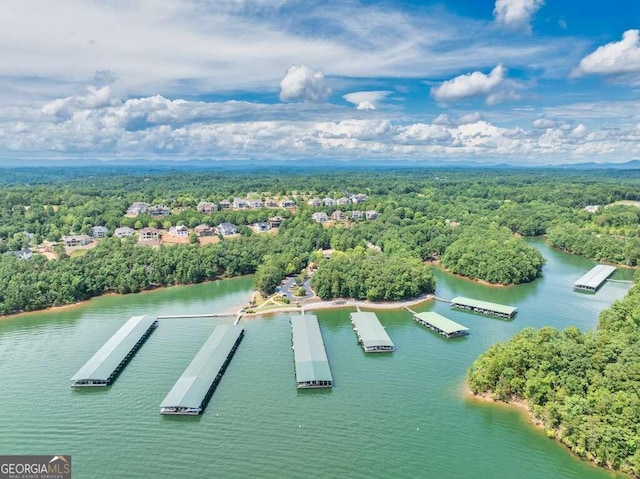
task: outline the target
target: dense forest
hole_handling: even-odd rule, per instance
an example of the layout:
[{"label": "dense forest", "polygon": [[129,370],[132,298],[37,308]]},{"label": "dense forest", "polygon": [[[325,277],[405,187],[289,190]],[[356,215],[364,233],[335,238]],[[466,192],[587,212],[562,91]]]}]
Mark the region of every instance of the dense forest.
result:
[{"label": "dense forest", "polygon": [[477,359],[468,372],[468,382],[473,393],[487,393],[497,400],[506,401],[517,399],[526,401],[533,415],[542,421],[549,434],[554,436],[580,456],[603,466],[640,476],[640,274],[636,273],[636,284],[625,298],[616,302],[601,314],[597,331],[581,332],[573,326],[561,332],[551,327],[525,329],[505,343],[497,343]]},{"label": "dense forest", "polygon": [[[132,292],[164,285],[188,283],[255,272],[257,286],[266,293],[273,292],[284,276],[295,275],[314,262],[319,266],[317,285],[323,297],[343,296],[387,298],[405,297],[419,291],[403,285],[406,270],[417,276],[421,292],[432,289],[431,280],[418,263],[439,259],[451,270],[475,278],[498,283],[512,283],[533,280],[544,263],[537,252],[527,246],[520,236],[547,234],[551,245],[603,261],[637,266],[640,255],[639,207],[614,202],[640,200],[639,171],[564,172],[559,170],[421,169],[384,168],[365,170],[341,167],[331,171],[320,169],[303,172],[294,168],[283,171],[218,169],[191,171],[92,168],[3,170],[0,179],[0,253],[38,246],[42,241],[58,242],[63,235],[88,233],[93,226],[105,226],[110,236],[118,226],[168,228],[228,222],[239,225],[240,238],[224,240],[215,245],[163,245],[157,248],[139,246],[126,239],[105,238],[83,256],[72,254],[69,258],[57,246],[58,260],[48,261],[38,254],[26,261],[0,254],[0,315],[73,302],[107,292]],[[385,262],[394,268],[405,262],[391,284],[378,288],[371,277],[365,289],[352,288],[346,281],[327,286],[321,278],[339,276],[338,267],[344,257],[364,250],[368,267],[377,268]],[[295,210],[278,209],[224,210],[202,215],[195,208],[200,201],[218,201],[248,196],[295,199]],[[311,218],[314,212],[323,211],[329,215],[338,210],[348,213],[355,209],[377,211],[375,220],[347,220],[318,224]],[[125,214],[129,205],[138,201],[168,205],[172,214],[160,218],[142,214],[134,218]],[[308,205],[308,198],[337,198],[354,193],[367,194],[366,203],[315,207]],[[276,214],[284,218],[277,235],[258,235],[246,226]],[[335,266],[318,261],[317,251],[330,248],[339,252]]]}]

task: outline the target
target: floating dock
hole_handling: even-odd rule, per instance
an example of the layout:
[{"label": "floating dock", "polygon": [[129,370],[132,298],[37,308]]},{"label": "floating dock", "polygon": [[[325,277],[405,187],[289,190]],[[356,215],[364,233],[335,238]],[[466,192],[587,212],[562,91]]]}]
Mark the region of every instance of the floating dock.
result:
[{"label": "floating dock", "polygon": [[160,413],[172,415],[197,415],[202,413],[224,373],[244,335],[244,329],[239,325],[221,325],[216,328],[162,402],[160,406]]},{"label": "floating dock", "polygon": [[291,317],[292,347],[294,351],[295,369],[297,388],[319,388],[332,387],[333,380],[326,353],[318,321],[315,315],[306,314]]},{"label": "floating dock", "polygon": [[489,302],[462,297],[455,297],[450,302],[452,308],[483,314],[495,316],[505,319],[510,319],[514,317],[517,312],[517,308],[515,307]]},{"label": "floating dock", "polygon": [[359,345],[361,344],[365,352],[391,352],[395,350],[395,346],[389,337],[384,328],[379,321],[375,313],[371,312],[355,312],[350,314],[350,319],[357,336]]},{"label": "floating dock", "polygon": [[156,318],[148,316],[136,316],[130,318],[80,369],[71,379],[73,387],[105,387],[111,385],[118,375],[157,326],[158,322]]},{"label": "floating dock", "polygon": [[585,291],[594,292],[611,276],[616,269],[616,267],[608,265],[597,265],[585,274],[574,283],[574,288]]},{"label": "floating dock", "polygon": [[448,338],[463,336],[469,334],[469,329],[435,312],[414,313],[414,320],[418,323],[425,326],[434,331]]}]

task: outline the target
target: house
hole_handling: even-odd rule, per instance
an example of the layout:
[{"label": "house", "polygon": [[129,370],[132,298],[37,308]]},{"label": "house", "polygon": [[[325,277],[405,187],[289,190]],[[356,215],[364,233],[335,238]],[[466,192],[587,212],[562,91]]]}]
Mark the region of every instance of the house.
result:
[{"label": "house", "polygon": [[332,198],[327,198],[329,197],[322,199],[322,204],[325,206],[335,206],[336,203],[334,199]]},{"label": "house", "polygon": [[335,249],[324,249],[326,250],[321,250],[322,256],[323,254],[324,259],[329,260],[332,256],[335,251]]},{"label": "house", "polygon": [[195,227],[194,230],[197,236],[202,237],[206,237],[213,236],[216,234],[215,233],[214,229],[210,226],[206,224],[202,224]]},{"label": "house", "polygon": [[242,198],[234,198],[233,205],[234,209],[247,209],[248,207],[248,203],[246,199]]},{"label": "house", "polygon": [[90,236],[86,235],[70,235],[68,236],[63,236],[62,239],[65,244],[65,246],[70,247],[84,246],[89,244],[94,240]]},{"label": "house", "polygon": [[95,238],[103,238],[107,236],[108,234],[108,228],[107,228],[103,226],[93,226],[92,229],[92,237]]},{"label": "house", "polygon": [[358,210],[355,210],[351,212],[351,216],[352,220],[357,221],[362,219],[363,217],[363,212]]},{"label": "house", "polygon": [[310,200],[309,199],[308,203],[310,206],[315,207],[321,207],[323,203],[321,199],[317,198],[314,198]]},{"label": "house", "polygon": [[265,206],[269,208],[274,208],[278,207],[278,203],[275,199],[269,198],[268,197],[265,201]]},{"label": "house", "polygon": [[129,237],[134,235],[135,234],[135,230],[129,227],[119,227],[121,228],[116,228],[114,231],[114,237],[122,238],[123,237]]},{"label": "house", "polygon": [[367,195],[361,194],[363,193],[357,193],[359,194],[352,195],[351,194],[350,199],[353,204],[357,204],[366,202],[368,198]]},{"label": "house", "polygon": [[15,251],[10,251],[3,254],[8,255],[13,255],[19,259],[24,260],[28,260],[32,258],[33,254],[33,252],[28,248],[27,248]]},{"label": "house", "polygon": [[293,200],[289,199],[284,199],[280,201],[280,207],[283,208],[293,208],[295,207],[295,203]]},{"label": "house", "polygon": [[166,216],[170,215],[170,208],[167,206],[163,204],[157,204],[159,205],[154,205],[148,208],[147,213],[152,216]]},{"label": "house", "polygon": [[210,214],[217,211],[217,206],[215,203],[206,201],[201,201],[197,206],[197,211],[202,214]]},{"label": "house", "polygon": [[316,212],[312,214],[312,217],[314,221],[320,223],[328,221],[329,219],[326,213],[324,212]]},{"label": "house", "polygon": [[228,200],[224,199],[225,200],[220,201],[219,206],[220,204],[220,208],[224,210],[224,209],[228,209],[231,207],[231,203]]},{"label": "house", "polygon": [[283,218],[279,216],[276,216],[269,218],[269,223],[272,228],[276,228],[280,226],[280,225],[283,220]]},{"label": "house", "polygon": [[253,228],[257,233],[261,233],[268,232],[271,228],[270,224],[266,222],[259,222],[254,224],[253,223]]},{"label": "house", "polygon": [[365,218],[368,220],[375,220],[378,216],[378,215],[377,211],[373,210],[369,210],[365,212]]},{"label": "house", "polygon": [[337,198],[336,203],[339,205],[346,205],[350,203],[350,201],[349,199],[345,197],[342,197],[338,199]]},{"label": "house", "polygon": [[161,237],[160,231],[158,229],[154,228],[147,227],[140,230],[138,232],[139,239],[142,241],[159,241]]},{"label": "house", "polygon": [[232,235],[237,233],[237,227],[233,224],[226,222],[225,222],[218,225],[217,230],[218,233],[224,236]]},{"label": "house", "polygon": [[258,199],[256,200],[250,200],[249,203],[249,207],[253,209],[258,209],[263,207],[264,205],[262,201]]},{"label": "house", "polygon": [[181,238],[185,238],[189,236],[189,231],[187,227],[183,225],[179,225],[181,226],[173,226],[169,228],[169,234],[176,237]]},{"label": "house", "polygon": [[131,204],[127,210],[127,214],[137,215],[141,214],[146,213],[150,206],[148,203],[144,202],[136,202],[132,204]]},{"label": "house", "polygon": [[346,218],[345,213],[340,210],[335,210],[331,215],[331,219],[336,221],[340,221]]}]

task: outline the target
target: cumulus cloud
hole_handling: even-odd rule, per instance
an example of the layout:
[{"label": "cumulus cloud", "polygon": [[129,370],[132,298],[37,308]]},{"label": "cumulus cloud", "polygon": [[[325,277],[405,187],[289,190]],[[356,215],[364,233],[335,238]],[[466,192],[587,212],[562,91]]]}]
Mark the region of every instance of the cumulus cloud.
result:
[{"label": "cumulus cloud", "polygon": [[551,119],[545,118],[538,118],[533,121],[533,127],[537,129],[544,129],[553,128],[557,126],[557,122]]},{"label": "cumulus cloud", "polygon": [[625,31],[621,41],[613,42],[601,46],[581,60],[576,73],[581,74],[616,75],[634,73],[640,73],[640,31],[636,29]]},{"label": "cumulus cloud", "polygon": [[105,86],[100,88],[93,86],[88,86],[85,95],[74,96],[58,99],[46,104],[42,108],[42,112],[48,115],[64,118],[69,116],[74,109],[93,109],[108,105],[118,100],[113,99],[111,87]]},{"label": "cumulus cloud", "polygon": [[343,95],[343,97],[346,101],[355,105],[358,110],[374,110],[377,108],[376,104],[392,92],[388,91],[362,91],[360,92],[354,92]]},{"label": "cumulus cloud", "polygon": [[329,96],[330,90],[326,84],[325,78],[323,72],[319,70],[314,70],[303,64],[304,65],[291,66],[280,83],[281,90],[280,97],[281,101],[295,101],[326,102]]},{"label": "cumulus cloud", "polygon": [[494,10],[494,15],[496,22],[515,29],[523,30],[530,34],[531,28],[530,24],[532,19],[535,14],[544,4],[544,0],[496,0]]},{"label": "cumulus cloud", "polygon": [[502,65],[497,65],[488,75],[478,71],[461,75],[432,88],[431,93],[435,100],[441,102],[447,102],[458,101],[476,97],[484,97],[487,104],[494,105],[503,101],[508,100],[519,99],[520,95],[514,90],[520,85],[512,80],[507,80],[506,75],[507,69]]}]

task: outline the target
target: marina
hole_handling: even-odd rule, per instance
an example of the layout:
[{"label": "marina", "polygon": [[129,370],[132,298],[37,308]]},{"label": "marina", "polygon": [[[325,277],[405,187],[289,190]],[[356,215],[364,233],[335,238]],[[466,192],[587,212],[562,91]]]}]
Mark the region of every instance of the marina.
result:
[{"label": "marina", "polygon": [[372,312],[358,312],[350,313],[350,319],[357,336],[359,344],[361,344],[365,352],[393,352],[395,348],[394,344],[388,335],[386,331],[378,319],[376,314]]},{"label": "marina", "polygon": [[239,325],[220,325],[215,329],[170,391],[160,405],[160,413],[170,415],[198,415],[202,413],[223,375],[244,335],[244,329]]},{"label": "marina", "polygon": [[421,313],[414,313],[414,319],[417,323],[425,326],[443,336],[447,338],[452,338],[462,336],[469,334],[469,328],[461,325],[435,312],[423,312]]},{"label": "marina", "polygon": [[298,388],[323,388],[332,387],[333,380],[318,321],[316,315],[305,314],[291,317],[292,348],[294,352],[296,382]]},{"label": "marina", "polygon": [[581,277],[574,283],[574,288],[579,290],[591,292],[595,293],[606,280],[613,274],[616,269],[616,267],[608,265],[597,265]]},{"label": "marina", "polygon": [[111,385],[118,375],[157,326],[158,322],[155,317],[147,316],[133,316],[77,371],[71,379],[73,387],[105,387]]},{"label": "marina", "polygon": [[453,308],[476,313],[494,316],[505,319],[510,319],[514,317],[517,312],[517,308],[515,307],[479,300],[459,296],[454,298],[450,301],[452,309]]}]

